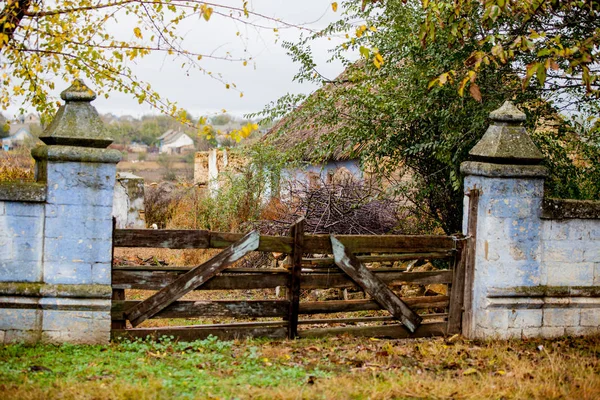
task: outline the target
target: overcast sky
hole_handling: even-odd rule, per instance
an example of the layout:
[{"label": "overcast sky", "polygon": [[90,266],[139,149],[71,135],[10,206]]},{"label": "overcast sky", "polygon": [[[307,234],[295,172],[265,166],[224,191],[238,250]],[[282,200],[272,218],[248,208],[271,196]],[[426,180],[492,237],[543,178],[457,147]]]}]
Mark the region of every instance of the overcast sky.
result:
[{"label": "overcast sky", "polygon": [[[180,68],[182,62],[157,54],[139,60],[130,66],[138,77],[151,83],[154,89],[187,110],[195,117],[215,113],[223,109],[232,114],[237,115],[260,110],[268,103],[287,93],[309,93],[315,89],[315,85],[293,83],[292,79],[298,70],[298,65],[294,64],[281,45],[282,40],[296,41],[301,31],[293,28],[278,29],[279,40],[273,30],[260,30],[214,14],[209,22],[194,17],[180,26],[181,31],[185,36],[185,48],[208,53],[223,54],[228,51],[235,58],[249,54],[253,59],[245,68],[241,62],[218,61],[205,58],[201,61],[203,67],[214,73],[221,73],[224,79],[235,83],[244,96],[240,99],[239,92],[226,89],[223,84],[198,71],[193,70],[188,73]],[[256,12],[291,23],[318,29],[325,27],[330,22],[340,18],[340,14],[332,11],[330,1],[318,0],[305,0],[301,2],[277,0],[255,0],[250,2],[250,8]],[[147,106],[138,104],[137,100],[120,93],[112,93],[109,99],[99,98],[93,103],[99,112],[138,117],[148,113],[157,113]],[[342,70],[342,65],[325,63],[328,57],[327,49],[332,48],[336,42],[336,38],[315,43],[313,53],[319,62],[319,72],[329,78],[335,78]],[[126,38],[133,35],[133,26],[124,17],[115,28]],[[242,0],[231,0],[231,4],[239,7]],[[5,114],[13,114],[19,107],[15,107]],[[57,92],[65,89],[58,85]]]}]

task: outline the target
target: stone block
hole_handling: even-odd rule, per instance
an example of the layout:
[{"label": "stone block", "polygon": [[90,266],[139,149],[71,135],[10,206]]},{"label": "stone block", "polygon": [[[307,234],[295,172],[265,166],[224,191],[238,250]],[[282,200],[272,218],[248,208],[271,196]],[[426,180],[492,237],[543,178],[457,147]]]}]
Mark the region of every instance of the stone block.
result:
[{"label": "stone block", "polygon": [[78,188],[84,188],[89,187],[99,189],[108,189],[113,190],[116,173],[116,164],[85,162],[76,162],[72,161],[68,162],[61,161],[55,162],[49,161],[46,166],[48,183],[52,185],[56,185],[60,188],[74,190]]},{"label": "stone block", "polygon": [[537,180],[533,181],[529,179],[488,179],[489,183],[488,184],[489,191],[495,194],[502,195],[509,197],[520,197],[524,196],[531,197],[543,197],[543,185],[538,184]]},{"label": "stone block", "polygon": [[30,330],[12,329],[5,331],[4,340],[5,343],[26,343],[31,344],[39,342],[41,338],[41,330]]},{"label": "stone block", "polygon": [[541,327],[542,323],[543,311],[540,309],[514,309],[509,312],[508,318],[508,328],[532,328]]},{"label": "stone block", "polygon": [[504,234],[508,241],[527,242],[535,242],[535,247],[539,247],[539,243],[542,231],[542,228],[539,220],[535,218],[506,218],[505,229]]},{"label": "stone block", "polygon": [[580,323],[580,309],[576,308],[548,308],[543,310],[543,327],[559,327],[578,326]]},{"label": "stone block", "polygon": [[600,308],[590,308],[581,310],[580,325],[586,327],[600,327]]},{"label": "stone block", "polygon": [[112,271],[111,263],[96,263],[92,265],[92,283],[97,284],[104,284],[111,285],[111,269]]},{"label": "stone block", "polygon": [[46,204],[46,218],[72,218],[88,220],[112,220],[112,207],[106,206],[95,206],[86,204],[84,205],[74,205],[64,204],[60,205],[54,204]]},{"label": "stone block", "polygon": [[595,286],[599,286],[600,284],[600,263],[594,263],[594,274],[593,285]]},{"label": "stone block", "polygon": [[506,230],[507,218],[500,218],[486,215],[480,222],[479,220],[478,240],[487,241],[503,241],[507,240],[506,233],[505,235]]},{"label": "stone block", "polygon": [[563,223],[568,227],[569,239],[572,240],[586,240],[584,241],[590,240],[590,235],[591,225],[588,220],[572,219],[574,220],[569,220]]},{"label": "stone block", "polygon": [[596,334],[600,332],[599,328],[598,327],[586,326],[578,326],[576,327],[566,327],[565,330],[565,334],[573,336],[595,335]]},{"label": "stone block", "polygon": [[83,332],[92,330],[92,326],[93,312],[89,311],[43,310],[43,331],[60,331]]},{"label": "stone block", "polygon": [[5,202],[5,214],[9,216],[19,216],[38,217],[42,215],[44,210],[43,204],[32,203],[18,202]]},{"label": "stone block", "polygon": [[[503,330],[504,331],[508,329],[508,320],[509,310],[497,309],[498,310],[491,309],[493,310],[482,310],[478,311],[475,315],[475,321],[480,321],[482,322],[477,324],[483,328],[497,330],[501,335]],[[480,320],[479,315],[481,318]]]},{"label": "stone block", "polygon": [[484,207],[489,210],[489,214],[494,217],[511,218],[530,218],[539,215],[541,204],[541,199],[532,197],[522,196],[524,197],[514,197],[494,198]]},{"label": "stone block", "polygon": [[75,239],[49,238],[45,240],[44,253],[44,260],[49,262],[84,263],[88,264],[95,263],[105,263],[111,261],[112,251],[112,242],[107,239],[102,240],[84,239]]},{"label": "stone block", "polygon": [[37,282],[41,280],[43,276],[42,270],[42,265],[40,261],[30,261],[8,260],[0,260],[0,282]]},{"label": "stone block", "polygon": [[5,215],[5,203],[4,201],[0,201],[0,216],[3,215]]},{"label": "stone block", "polygon": [[592,285],[594,278],[594,264],[582,262],[577,263],[561,262],[548,262],[545,263],[547,270],[547,284],[551,286],[587,286]]},{"label": "stone block", "polygon": [[11,330],[33,331],[41,329],[42,319],[42,311],[33,309],[20,309],[16,308],[12,309],[8,309],[0,308],[0,330],[8,331]]},{"label": "stone block", "polygon": [[594,220],[590,227],[589,234],[590,240],[596,240],[594,241],[600,240],[600,221],[596,220]]},{"label": "stone block", "polygon": [[479,257],[475,263],[482,266],[475,272],[480,274],[479,278],[475,278],[481,281],[481,284],[487,287],[501,287],[524,286],[535,286],[542,283],[541,267],[539,262],[527,260],[511,260],[491,262],[486,265],[479,263]]},{"label": "stone block", "polygon": [[44,262],[44,279],[46,283],[55,284],[92,284],[92,269],[91,264],[86,263],[60,262]]},{"label": "stone block", "polygon": [[4,233],[0,234],[5,237],[19,237],[36,238],[42,236],[44,219],[41,215],[36,217],[28,216],[5,216],[0,219],[0,231]]},{"label": "stone block", "polygon": [[582,241],[578,241],[566,240],[562,241],[556,240],[543,241],[542,253],[543,252],[544,261],[549,262],[565,262],[576,263],[585,261],[584,255],[585,245]]},{"label": "stone block", "polygon": [[540,327],[535,327],[531,328],[523,328],[522,331],[522,337],[525,338],[532,338],[541,337],[542,335],[542,328]]},{"label": "stone block", "polygon": [[15,238],[12,240],[13,256],[13,261],[36,261],[41,262],[42,258],[43,240],[42,236],[33,237]]},{"label": "stone block", "polygon": [[541,328],[541,337],[548,338],[552,338],[559,337],[565,335],[565,327],[552,327],[544,326],[542,327]]},{"label": "stone block", "polygon": [[567,223],[561,221],[547,220],[543,220],[541,234],[542,240],[565,240],[569,238],[569,227]]},{"label": "stone block", "polygon": [[112,241],[112,227],[113,229],[112,219],[105,219],[99,220],[95,219],[85,220],[85,237],[92,239],[97,239],[108,240]]},{"label": "stone block", "polygon": [[81,205],[86,204],[94,206],[105,206],[112,207],[113,195],[113,191],[108,189],[99,190],[92,188],[84,188],[76,190],[71,189],[65,190],[61,190],[57,189],[49,190],[47,198],[47,202],[51,204],[64,205]]},{"label": "stone block", "polygon": [[[13,247],[14,241],[12,238],[0,235],[0,261],[7,260],[12,260],[13,258]],[[1,220],[0,222],[0,227],[1,225]]]},{"label": "stone block", "polygon": [[597,242],[591,241],[587,241],[583,243],[587,244],[584,250],[584,260],[590,262],[600,262],[600,245],[597,244]]}]

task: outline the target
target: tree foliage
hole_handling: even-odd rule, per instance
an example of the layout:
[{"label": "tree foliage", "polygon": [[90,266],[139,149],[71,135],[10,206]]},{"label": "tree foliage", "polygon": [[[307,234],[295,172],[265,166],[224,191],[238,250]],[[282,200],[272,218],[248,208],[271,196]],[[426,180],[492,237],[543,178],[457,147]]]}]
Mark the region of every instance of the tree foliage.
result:
[{"label": "tree foliage", "polygon": [[568,105],[579,111],[597,112],[600,93],[600,66],[597,61],[600,42],[600,3],[596,1],[578,0],[488,0],[484,1],[462,0],[433,0],[421,2],[426,15],[420,26],[420,40],[424,46],[435,45],[441,32],[449,46],[460,47],[466,42],[472,42],[474,48],[462,57],[462,64],[444,71],[445,77],[441,75],[436,80],[456,84],[460,92],[467,85],[480,81],[484,66],[509,64],[520,73],[523,89],[535,80],[543,88],[547,95],[560,103],[563,108]]},{"label": "tree foliage", "polygon": [[[303,124],[308,129],[329,128],[314,149],[313,159],[326,159],[334,148],[341,146],[352,150],[354,156],[359,157],[365,167],[391,179],[397,178],[406,172],[412,175],[411,180],[398,180],[392,187],[409,199],[410,212],[422,220],[434,220],[447,233],[460,232],[462,223],[462,179],[459,169],[460,163],[467,158],[468,152],[481,137],[489,125],[488,114],[510,98],[525,107],[530,128],[535,126],[540,117],[556,116],[555,110],[540,99],[541,85],[530,85],[524,90],[519,76],[511,63],[480,63],[476,74],[468,75],[470,96],[457,96],[455,87],[445,84],[455,78],[447,71],[459,71],[465,62],[480,46],[478,36],[464,36],[459,45],[447,46],[454,33],[451,25],[436,28],[435,34],[424,47],[421,28],[430,17],[419,1],[389,0],[383,5],[344,3],[345,18],[328,29],[324,34],[346,33],[348,40],[335,50],[332,57],[344,60],[348,67],[342,75],[330,81],[324,80],[317,72],[310,53],[311,36],[300,42],[286,44],[291,54],[301,65],[297,78],[321,81],[326,85],[310,96],[298,107],[298,98],[287,97],[272,104],[268,112],[275,118],[296,107],[289,117],[289,123],[283,130]],[[357,63],[346,60],[347,51],[359,52],[361,58]],[[560,138],[549,138],[548,152],[560,147]],[[553,168],[554,176],[560,182],[561,168]],[[471,15],[469,23],[477,21],[479,16]],[[597,163],[598,151],[591,161]],[[580,182],[570,182],[577,187]]]},{"label": "tree foliage", "polygon": [[174,102],[161,96],[150,84],[139,79],[131,68],[132,62],[142,59],[152,53],[162,53],[181,64],[182,73],[197,70],[221,82],[228,89],[237,90],[235,84],[227,81],[219,74],[205,69],[200,60],[207,58],[226,60],[246,65],[252,57],[236,58],[225,52],[202,53],[196,45],[202,41],[185,39],[186,29],[180,29],[185,22],[193,19],[205,24],[216,18],[228,18],[257,29],[275,30],[279,27],[292,25],[252,11],[246,1],[240,1],[238,6],[192,0],[65,0],[59,1],[27,0],[6,0],[0,8],[0,63],[2,67],[0,94],[0,108],[6,109],[14,97],[22,97],[24,103],[33,106],[47,118],[54,113],[56,106],[54,93],[57,77],[68,82],[80,77],[92,82],[99,95],[107,96],[112,90],[129,94],[142,103],[146,103],[166,114],[186,121],[185,112]]}]

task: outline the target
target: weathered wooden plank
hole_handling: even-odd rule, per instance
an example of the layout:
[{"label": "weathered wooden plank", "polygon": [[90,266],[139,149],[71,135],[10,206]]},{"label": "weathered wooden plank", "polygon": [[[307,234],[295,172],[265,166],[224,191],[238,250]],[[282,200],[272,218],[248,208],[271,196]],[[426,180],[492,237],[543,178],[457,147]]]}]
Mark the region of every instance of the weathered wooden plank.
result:
[{"label": "weathered wooden plank", "polygon": [[[174,302],[153,316],[152,318],[179,318],[208,317],[229,317],[233,318],[252,317],[282,317],[288,314],[289,302],[286,300],[230,300],[204,301],[185,300]],[[124,319],[124,311],[130,309],[142,301],[113,301],[112,305],[111,316],[113,320],[119,320]]]},{"label": "weathered wooden plank", "polygon": [[379,278],[360,263],[344,246],[344,245],[333,236],[331,236],[331,241],[335,263],[359,285],[377,301],[380,305],[391,313],[394,317],[398,319],[413,333],[423,320],[413,311],[383,282]]},{"label": "weathered wooden plank", "polygon": [[[113,240],[116,247],[135,247],[180,249],[185,248],[226,248],[240,239],[244,234],[216,232],[201,230],[162,230],[140,229],[116,229]],[[454,250],[452,237],[438,235],[341,235],[337,238],[353,252],[411,253],[442,253]],[[290,237],[261,235],[259,251],[281,252],[289,254],[292,250],[292,241]],[[315,253],[331,254],[332,250],[328,235],[305,235],[305,251]],[[433,254],[427,257],[437,257]]]},{"label": "weathered wooden plank", "polygon": [[[307,319],[299,320],[297,324],[301,325],[333,324],[361,323],[382,322],[395,321],[395,318],[391,316],[376,316],[372,317],[360,317],[338,318]],[[443,320],[449,315],[445,313],[438,313],[440,314],[435,314],[419,315],[425,321],[430,321],[434,320],[438,321]]]},{"label": "weathered wooden plank", "polygon": [[287,329],[284,322],[275,322],[271,323],[249,323],[210,325],[176,327],[144,328],[117,330],[111,331],[111,339],[114,340],[124,338],[132,339],[137,338],[145,338],[149,337],[156,341],[163,336],[173,336],[176,340],[184,342],[204,339],[210,336],[215,336],[223,340],[231,340],[252,337],[261,337],[277,339],[282,339],[286,338]]},{"label": "weathered wooden plank", "polygon": [[297,337],[298,317],[298,313],[300,300],[301,272],[302,267],[301,263],[304,246],[304,233],[305,221],[302,217],[290,228],[290,235],[293,241],[291,257],[292,264],[287,293],[287,297],[289,302],[289,311],[287,316],[288,328],[288,338],[293,339]]},{"label": "weathered wooden plank", "polygon": [[465,278],[465,272],[466,252],[464,249],[466,242],[462,237],[461,239],[457,240],[457,249],[453,271],[454,275],[452,284],[449,285],[450,295],[448,326],[447,330],[449,335],[460,333],[461,330],[462,316],[464,304]]},{"label": "weathered wooden plank", "polygon": [[[226,233],[201,230],[163,230],[141,229],[117,229],[113,238],[115,247],[133,247],[156,248],[185,249],[203,249],[214,248],[219,249],[228,247],[241,239],[245,235],[238,233]],[[257,250],[261,251],[291,253],[291,237],[261,235],[260,240],[260,244]]]},{"label": "weathered wooden plank", "polygon": [[477,225],[480,189],[473,189],[468,193],[469,201],[467,227],[467,235],[465,273],[465,282],[463,306],[464,309],[462,321],[462,332],[465,336],[470,337],[473,331],[472,320],[472,314],[473,284],[474,276],[476,249]]},{"label": "weathered wooden plank", "polygon": [[193,290],[207,281],[215,275],[246,255],[249,252],[257,249],[259,245],[260,236],[256,230],[246,235],[241,239],[211,259],[182,275],[172,283],[132,308],[125,313],[126,317],[130,320],[131,324],[135,327],[187,293]]},{"label": "weathered wooden plank", "polygon": [[299,330],[299,338],[323,338],[323,337],[347,334],[354,336],[371,337],[387,337],[396,339],[441,336],[446,336],[446,322],[438,322],[436,323],[426,323],[419,326],[414,333],[407,331],[404,325],[396,324],[392,325],[372,326],[357,326],[314,329]]},{"label": "weathered wooden plank", "polygon": [[[452,283],[452,271],[448,270],[423,272],[379,272],[371,269],[371,273],[375,274],[378,278],[389,286],[397,286],[405,284],[418,284],[422,285],[448,283]],[[350,277],[342,273],[332,273],[328,274],[302,274],[301,289],[345,288],[354,288],[358,286]]]},{"label": "weathered wooden plank", "polygon": [[[217,275],[195,290],[235,290],[268,289],[286,285],[288,281],[288,274],[264,274],[258,272],[250,274],[237,274]],[[129,271],[117,270],[112,272],[112,288],[125,289],[159,290],[175,281],[183,273],[175,272],[163,272]]]},{"label": "weathered wooden plank", "polygon": [[[265,274],[258,272],[245,274],[219,274],[201,286],[196,290],[241,290],[274,288],[278,286],[287,286],[289,273],[275,274]],[[177,272],[156,272],[115,270],[112,274],[112,288],[126,289],[159,290],[175,281],[183,273]],[[382,281],[391,286],[396,286],[406,284],[416,284],[423,285],[452,283],[453,274],[451,270],[420,272],[379,272],[372,270]],[[336,273],[320,274],[302,274],[301,279],[301,289],[352,288],[358,287],[348,276],[342,273]]]},{"label": "weathered wooden plank", "polygon": [[[454,245],[452,237],[448,236],[434,235],[336,235],[336,238],[350,251],[354,253],[364,252],[373,253],[408,253],[431,252],[442,252],[454,250]],[[305,251],[311,253],[332,254],[332,249],[329,235],[306,235],[305,240]]]},{"label": "weathered wooden plank", "polygon": [[[183,273],[192,270],[195,266],[186,266],[142,265],[115,265],[112,270],[133,271],[143,271],[166,272],[174,271]],[[281,268],[256,268],[234,267],[228,267],[221,272],[227,274],[232,273],[245,274],[258,272],[262,274],[282,274],[287,275],[290,273],[287,269]]]},{"label": "weathered wooden plank", "polygon": [[113,241],[115,247],[134,247],[157,248],[186,249],[199,248],[209,248],[210,244],[210,232],[203,230],[165,230],[143,229],[117,229],[114,234]]},{"label": "weathered wooden plank", "polygon": [[[300,304],[299,310],[300,314],[319,314],[328,313],[351,312],[359,311],[378,310],[382,309],[381,305],[373,300],[331,300],[327,301],[305,302]],[[420,296],[418,297],[401,297],[402,302],[403,301],[414,310],[419,309],[438,308],[447,307],[449,303],[449,296]]]},{"label": "weathered wooden plank", "polygon": [[[454,253],[453,251],[447,251],[443,252],[413,253],[402,253],[382,255],[372,256],[356,256],[357,259],[363,263],[380,262],[389,262],[407,260],[438,259],[444,259],[453,257]],[[305,266],[334,266],[334,260],[330,256],[325,258],[303,258],[301,263]]]},{"label": "weathered wooden plank", "polygon": [[[126,297],[125,296],[125,290],[121,289],[113,289],[111,298],[113,302],[116,301],[124,301]],[[126,321],[124,317],[117,319],[111,319],[111,329],[126,329]],[[115,251],[114,240],[111,245],[111,268],[114,268],[114,249]],[[116,217],[112,217],[112,234],[114,238],[116,227]]]},{"label": "weathered wooden plank", "polygon": [[[126,329],[126,322],[125,317],[121,314],[119,318],[112,318],[111,323],[111,329]],[[125,290],[121,289],[113,289],[112,296],[112,301],[113,307],[115,303],[126,301],[125,300]]]}]

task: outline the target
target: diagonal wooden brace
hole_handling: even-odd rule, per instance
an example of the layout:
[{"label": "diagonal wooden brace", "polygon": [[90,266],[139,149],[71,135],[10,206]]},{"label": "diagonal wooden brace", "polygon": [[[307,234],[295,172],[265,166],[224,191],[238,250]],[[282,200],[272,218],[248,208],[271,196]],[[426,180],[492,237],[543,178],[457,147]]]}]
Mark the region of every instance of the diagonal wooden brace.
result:
[{"label": "diagonal wooden brace", "polygon": [[391,313],[393,317],[399,319],[410,332],[414,333],[417,328],[421,324],[422,318],[413,311],[383,282],[373,273],[364,266],[360,262],[353,254],[349,252],[341,242],[332,235],[331,240],[335,265],[339,267],[357,284],[370,294],[377,303]]},{"label": "diagonal wooden brace", "polygon": [[184,295],[200,286],[220,272],[235,262],[242,258],[248,253],[257,249],[260,241],[260,234],[256,231],[252,231],[214,257],[184,274],[169,285],[163,288],[147,299],[139,303],[126,312],[125,315],[134,327],[156,314]]}]

